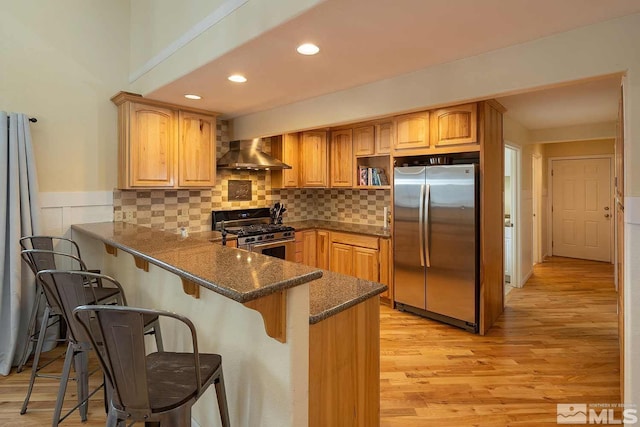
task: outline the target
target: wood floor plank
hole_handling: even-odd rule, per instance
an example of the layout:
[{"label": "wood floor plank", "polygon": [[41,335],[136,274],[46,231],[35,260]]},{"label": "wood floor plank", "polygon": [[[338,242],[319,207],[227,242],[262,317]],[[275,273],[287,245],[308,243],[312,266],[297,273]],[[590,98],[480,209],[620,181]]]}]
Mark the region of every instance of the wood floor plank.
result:
[{"label": "wood floor plank", "polygon": [[616,309],[616,294],[613,283],[613,268],[610,264],[555,257],[537,265],[531,278],[524,288],[511,290],[507,298],[505,311],[486,336],[473,335],[456,328],[381,306],[381,427],[441,426],[556,426],[556,403],[619,403],[619,358]]},{"label": "wood floor plank", "polygon": [[[537,265],[531,278],[524,288],[511,290],[507,298],[505,312],[486,336],[477,336],[449,326],[381,306],[381,427],[470,426],[556,426],[556,403],[617,403],[619,399],[619,359],[615,291],[613,287],[613,268],[610,264],[551,257],[547,262]],[[19,412],[29,379],[29,370],[0,378],[0,426],[37,427],[50,424],[58,384],[56,380],[38,378],[27,414],[20,416]],[[76,411],[61,425],[71,427],[103,426],[106,420],[100,391],[90,402],[88,423],[81,423]],[[66,397],[66,407],[71,408],[75,399],[75,385],[70,382]],[[60,371],[60,360],[49,367],[51,372]],[[93,375],[92,386],[100,382],[100,375]]]}]

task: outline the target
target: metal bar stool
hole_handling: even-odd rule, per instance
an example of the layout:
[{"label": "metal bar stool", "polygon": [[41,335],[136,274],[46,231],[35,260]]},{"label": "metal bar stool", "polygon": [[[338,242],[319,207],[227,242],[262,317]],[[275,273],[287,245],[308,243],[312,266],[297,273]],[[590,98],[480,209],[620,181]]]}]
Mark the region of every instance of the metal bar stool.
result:
[{"label": "metal bar stool", "polygon": [[[19,240],[22,250],[29,250],[34,249],[66,254],[72,257],[64,260],[65,269],[76,270],[86,270],[91,272],[100,273],[100,270],[88,270],[82,261],[79,247],[75,241],[63,237],[51,236],[26,236]],[[37,323],[37,317],[43,302],[47,303],[41,288],[36,281],[36,297],[31,311],[30,318],[26,335],[24,339],[24,345],[22,353],[19,359],[17,370],[18,373],[22,371],[32,352],[32,344],[37,343],[38,338],[42,331],[36,329]],[[42,253],[35,260],[31,255],[27,258],[23,257],[35,275],[39,271],[45,269],[61,269],[64,265],[56,265],[54,255]],[[109,289],[103,291],[99,291],[100,303],[107,303],[111,299],[118,300],[117,290]],[[57,323],[56,321],[48,326],[51,327]]]},{"label": "metal bar stool", "polygon": [[[75,409],[79,408],[82,421],[87,419],[87,401],[101,386],[90,393],[88,387],[88,379],[90,374],[88,370],[88,352],[91,348],[88,338],[73,319],[72,310],[78,306],[98,301],[98,290],[105,288],[98,285],[104,283],[118,289],[122,304],[126,304],[126,298],[121,285],[114,279],[105,275],[83,271],[44,270],[37,272],[36,279],[44,289],[44,294],[51,307],[55,307],[66,322],[68,327],[67,339],[68,343],[52,424],[55,427],[72,413]],[[75,367],[77,386],[78,404],[63,416],[61,417],[63,403],[72,362]],[[163,349],[158,316],[150,316],[145,321],[145,328],[155,335],[156,345],[159,349]],[[32,380],[23,406],[24,414],[33,386]],[[36,255],[40,251],[30,250],[30,255]]]},{"label": "metal bar stool", "polygon": [[[106,378],[112,389],[107,422],[108,427],[123,426],[130,422],[142,421],[146,424],[173,427],[191,426],[191,407],[211,384],[215,385],[221,420],[224,427],[230,426],[220,355],[199,353],[195,327],[189,319],[178,314],[162,311],[128,307],[98,305],[94,306],[78,306],[73,312],[76,319],[88,336],[98,357]],[[143,337],[143,327],[148,316],[170,317],[183,323],[190,329],[193,353],[159,352],[147,354]]]}]

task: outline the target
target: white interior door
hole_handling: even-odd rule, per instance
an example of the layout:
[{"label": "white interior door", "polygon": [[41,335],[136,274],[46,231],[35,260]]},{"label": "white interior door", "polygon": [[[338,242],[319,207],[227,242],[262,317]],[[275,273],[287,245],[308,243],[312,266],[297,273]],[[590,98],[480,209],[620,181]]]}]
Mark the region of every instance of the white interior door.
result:
[{"label": "white interior door", "polygon": [[590,159],[558,160],[552,161],[552,190],[553,194],[552,209],[552,247],[553,255],[609,262],[611,258],[611,168],[610,159],[606,158]]}]

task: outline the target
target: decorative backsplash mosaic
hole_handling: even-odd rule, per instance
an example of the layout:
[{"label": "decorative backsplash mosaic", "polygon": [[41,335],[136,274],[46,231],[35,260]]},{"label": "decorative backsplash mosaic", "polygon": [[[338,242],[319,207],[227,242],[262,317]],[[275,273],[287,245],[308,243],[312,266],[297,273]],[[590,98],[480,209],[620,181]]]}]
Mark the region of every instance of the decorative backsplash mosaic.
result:
[{"label": "decorative backsplash mosaic", "polygon": [[[211,211],[221,209],[236,209],[260,207],[269,207],[279,200],[287,207],[283,221],[295,221],[316,219],[383,226],[383,209],[391,203],[389,190],[329,189],[271,189],[271,177],[268,171],[243,171],[219,169],[217,172],[216,185],[213,189],[193,190],[114,190],[114,215],[122,213],[124,221],[140,225],[172,231],[185,227],[192,231],[208,230],[211,226]],[[251,181],[251,200],[229,200],[229,180]],[[217,157],[219,158],[228,151],[229,142],[227,121],[217,121]],[[270,144],[267,140],[262,147],[265,152],[270,153]]]}]

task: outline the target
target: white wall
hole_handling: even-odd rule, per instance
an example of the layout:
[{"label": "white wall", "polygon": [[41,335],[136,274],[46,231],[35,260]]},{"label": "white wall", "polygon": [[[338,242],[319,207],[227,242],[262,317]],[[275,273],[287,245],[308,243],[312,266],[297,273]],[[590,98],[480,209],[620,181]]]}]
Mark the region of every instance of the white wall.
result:
[{"label": "white wall", "polygon": [[43,235],[61,236],[69,234],[70,226],[74,224],[109,221],[113,220],[113,191],[104,191],[102,192],[58,192],[40,193],[41,217],[42,231]]},{"label": "white wall", "polygon": [[625,181],[626,185],[625,278],[625,329],[626,333],[625,370],[626,375],[625,396],[629,403],[640,403],[640,287],[632,286],[640,281],[640,207],[640,142],[636,140],[640,134],[640,123],[637,119],[640,113],[640,50],[637,45],[640,35],[640,15],[636,14],[581,28],[495,51],[326,95],[238,118],[233,121],[234,137],[240,139],[256,136],[317,127],[435,106],[485,98],[599,76],[626,73],[624,89],[625,103]]}]

